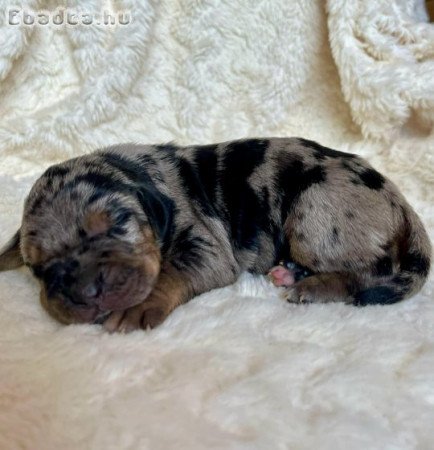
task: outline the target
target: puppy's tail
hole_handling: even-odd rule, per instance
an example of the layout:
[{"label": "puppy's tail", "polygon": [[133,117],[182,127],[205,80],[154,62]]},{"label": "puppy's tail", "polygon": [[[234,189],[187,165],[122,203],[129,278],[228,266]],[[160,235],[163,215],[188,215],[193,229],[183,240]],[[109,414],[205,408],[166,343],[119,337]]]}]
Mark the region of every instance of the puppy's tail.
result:
[{"label": "puppy's tail", "polygon": [[[391,304],[410,297],[418,292],[424,284],[428,276],[430,269],[432,251],[431,244],[427,233],[419,217],[409,205],[405,203],[402,210],[400,231],[396,237],[384,260],[384,265],[377,268],[377,272],[374,276],[374,286],[361,290],[354,295],[354,304],[360,306],[372,304]],[[391,275],[384,273],[390,268]],[[391,264],[388,269],[389,260]]]}]

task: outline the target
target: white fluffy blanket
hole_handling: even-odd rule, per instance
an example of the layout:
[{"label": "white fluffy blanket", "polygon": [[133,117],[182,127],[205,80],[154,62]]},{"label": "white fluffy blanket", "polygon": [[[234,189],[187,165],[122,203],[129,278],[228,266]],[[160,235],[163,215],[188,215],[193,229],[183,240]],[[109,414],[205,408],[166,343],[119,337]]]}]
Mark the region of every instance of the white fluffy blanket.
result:
[{"label": "white fluffy blanket", "polygon": [[[127,141],[205,143],[247,136],[304,136],[336,148],[360,153],[399,184],[434,236],[434,30],[427,23],[422,0],[330,0],[326,1],[267,0],[126,0],[114,2],[114,10],[131,11],[132,23],[120,27],[8,25],[6,11],[11,2],[1,1],[0,56],[0,236],[2,243],[18,228],[23,200],[33,181],[47,165],[107,144]],[[434,445],[434,325],[433,278],[415,298],[394,306],[358,308],[341,305],[286,305],[264,278],[245,275],[233,286],[207,293],[175,311],[159,329],[127,335],[107,335],[97,326],[61,326],[49,318],[38,304],[38,286],[26,269],[0,274],[0,448],[5,449],[252,449],[429,449]],[[100,11],[106,7],[98,0],[77,1],[83,12]],[[54,2],[27,1],[28,8],[50,8]]]}]

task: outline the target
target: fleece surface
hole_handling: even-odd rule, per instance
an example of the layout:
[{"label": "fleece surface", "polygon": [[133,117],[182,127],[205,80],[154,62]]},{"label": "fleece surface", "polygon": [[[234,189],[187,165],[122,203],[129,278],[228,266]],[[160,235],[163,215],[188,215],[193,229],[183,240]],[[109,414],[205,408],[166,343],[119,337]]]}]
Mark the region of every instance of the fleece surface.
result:
[{"label": "fleece surface", "polygon": [[[181,144],[207,143],[249,136],[302,136],[332,147],[362,154],[399,185],[434,237],[434,31],[427,22],[422,0],[348,0],[308,1],[210,0],[127,0],[114,2],[113,9],[131,12],[130,24],[116,27],[85,25],[72,26],[7,24],[8,1],[0,2],[0,240],[4,243],[19,225],[23,201],[32,183],[46,166],[104,145],[128,141],[151,143],[173,141]],[[61,326],[45,315],[38,302],[38,286],[26,269],[0,274],[0,449],[8,449],[252,449],[431,449],[434,441],[434,282],[432,277],[419,295],[399,305],[358,309],[343,305],[287,305],[278,300],[278,291],[263,278],[244,274],[236,284],[203,295],[176,310],[158,330],[110,336],[96,326]],[[106,7],[98,0],[77,1],[82,12],[99,12]],[[28,9],[49,9],[54,2],[27,1]]]}]

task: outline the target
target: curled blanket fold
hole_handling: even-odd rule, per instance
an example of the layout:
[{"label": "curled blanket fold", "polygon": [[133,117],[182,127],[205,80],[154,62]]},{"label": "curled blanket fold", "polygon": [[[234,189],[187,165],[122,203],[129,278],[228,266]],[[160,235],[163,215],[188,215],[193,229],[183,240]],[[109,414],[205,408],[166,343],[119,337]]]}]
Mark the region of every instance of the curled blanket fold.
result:
[{"label": "curled blanket fold", "polygon": [[[0,237],[3,244],[19,225],[23,200],[35,178],[50,164],[119,141],[208,143],[248,136],[303,136],[336,148],[362,154],[396,183],[421,215],[434,238],[434,80],[434,26],[427,24],[422,0],[364,1],[213,1],[127,0],[113,2],[115,10],[132,12],[130,25],[114,27],[9,26],[6,19],[10,2],[0,1],[0,224]],[[105,335],[97,326],[62,327],[47,317],[37,302],[38,287],[27,270],[0,273],[0,448],[54,449],[145,448],[153,449],[182,448],[348,448],[395,449],[429,448],[433,439],[434,283],[432,277],[418,297],[392,307],[355,309],[344,305],[289,306],[278,301],[278,293],[266,279],[243,275],[235,285],[208,293],[180,308],[157,330],[129,335]],[[78,3],[87,12],[104,10],[104,1],[95,0]],[[51,2],[28,0],[26,9],[49,9]]]},{"label": "curled blanket fold", "polygon": [[413,113],[428,130],[434,123],[434,80],[432,76],[434,69],[434,26],[421,20],[427,20],[426,12],[420,9],[421,2],[388,1],[367,2],[336,0],[329,0],[327,4],[329,36],[332,50],[341,79],[341,85],[345,98],[350,106],[353,119],[359,124],[364,135],[379,138],[392,139]]}]

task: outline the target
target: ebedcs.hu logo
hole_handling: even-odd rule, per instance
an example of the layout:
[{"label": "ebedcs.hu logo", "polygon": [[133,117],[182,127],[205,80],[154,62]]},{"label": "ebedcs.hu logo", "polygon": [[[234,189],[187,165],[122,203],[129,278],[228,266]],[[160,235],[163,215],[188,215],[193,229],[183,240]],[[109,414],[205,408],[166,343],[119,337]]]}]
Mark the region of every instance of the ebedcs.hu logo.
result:
[{"label": "ebedcs.hu logo", "polygon": [[7,23],[12,26],[22,25],[33,26],[55,25],[60,26],[94,25],[103,26],[124,26],[130,24],[132,20],[132,16],[130,11],[120,11],[104,10],[97,12],[93,12],[81,10],[80,11],[69,8],[58,8],[54,10],[40,10],[36,11],[31,9],[9,8],[6,13],[7,17]]}]

